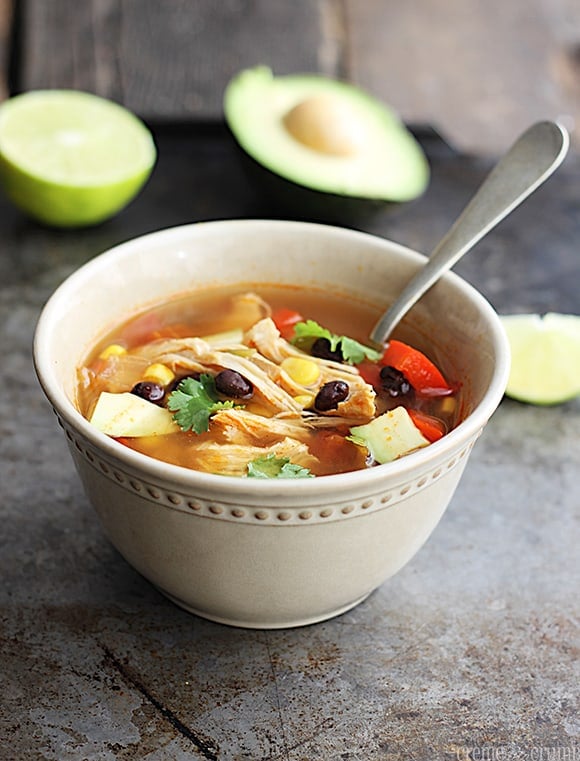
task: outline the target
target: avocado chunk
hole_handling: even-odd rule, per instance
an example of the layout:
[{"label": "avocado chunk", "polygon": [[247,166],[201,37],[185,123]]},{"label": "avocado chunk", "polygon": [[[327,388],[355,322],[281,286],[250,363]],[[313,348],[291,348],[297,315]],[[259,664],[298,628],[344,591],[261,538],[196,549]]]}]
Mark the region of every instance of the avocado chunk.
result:
[{"label": "avocado chunk", "polygon": [[104,433],[113,437],[137,437],[161,435],[176,432],[180,430],[169,411],[129,392],[117,393],[102,392],[99,396],[98,400],[90,419],[91,424]]},{"label": "avocado chunk", "polygon": [[[429,181],[429,166],[423,150],[408,129],[386,105],[354,85],[313,74],[274,76],[269,68],[260,66],[239,72],[229,83],[224,94],[224,110],[226,121],[237,143],[250,160],[272,176],[285,181],[287,198],[303,201],[305,215],[338,218],[342,210],[356,209],[369,211],[384,207],[386,203],[411,201],[424,193]],[[300,189],[306,192],[301,198],[297,195]]]},{"label": "avocado chunk", "polygon": [[355,443],[368,449],[369,453],[374,460],[381,464],[389,462],[422,447],[427,446],[429,442],[414,424],[406,409],[401,406],[386,412],[364,425],[351,427],[349,438]]}]

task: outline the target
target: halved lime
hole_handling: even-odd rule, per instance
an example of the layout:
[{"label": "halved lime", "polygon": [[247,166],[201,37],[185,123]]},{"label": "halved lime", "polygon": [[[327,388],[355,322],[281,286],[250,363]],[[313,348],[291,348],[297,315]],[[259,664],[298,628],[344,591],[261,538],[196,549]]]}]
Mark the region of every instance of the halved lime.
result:
[{"label": "halved lime", "polygon": [[580,316],[570,314],[548,313],[543,316],[536,314],[523,314],[500,316],[510,344],[512,357],[510,374],[506,390],[507,395],[519,401],[541,405],[549,405],[561,403],[580,395]]},{"label": "halved lime", "polygon": [[149,177],[156,160],[156,148],[151,134],[146,125],[127,109],[111,101],[89,93],[73,90],[37,90],[12,97],[0,104],[0,181],[7,195],[13,203],[33,217],[47,224],[61,227],[82,226],[95,224],[115,214],[133,199]]}]

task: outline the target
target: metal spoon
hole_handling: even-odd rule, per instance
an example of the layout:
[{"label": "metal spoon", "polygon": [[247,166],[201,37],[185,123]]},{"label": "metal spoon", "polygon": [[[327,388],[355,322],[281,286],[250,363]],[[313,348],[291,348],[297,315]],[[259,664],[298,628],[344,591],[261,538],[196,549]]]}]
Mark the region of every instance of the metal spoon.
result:
[{"label": "metal spoon", "polygon": [[426,263],[411,280],[391,306],[377,322],[369,336],[377,346],[385,343],[395,327],[407,312],[430,287],[492,229],[546,180],[562,162],[568,150],[569,138],[567,131],[559,124],[547,120],[533,125],[524,132],[495,166],[451,228],[432,252]]}]

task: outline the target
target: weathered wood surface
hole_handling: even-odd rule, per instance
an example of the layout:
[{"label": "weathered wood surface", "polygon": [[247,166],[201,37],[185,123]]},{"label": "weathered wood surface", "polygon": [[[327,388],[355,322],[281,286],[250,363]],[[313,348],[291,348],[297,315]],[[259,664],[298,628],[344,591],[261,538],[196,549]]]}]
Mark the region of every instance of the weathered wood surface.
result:
[{"label": "weathered wood surface", "polygon": [[162,0],[19,0],[20,29],[19,65],[15,85],[22,90],[44,87],[78,87],[117,99],[149,120],[220,120],[223,88],[237,70],[263,62],[279,74],[312,70],[354,81],[393,105],[407,122],[434,124],[462,150],[499,153],[526,125],[540,118],[560,118],[571,128],[578,148],[580,115],[580,3],[576,0],[408,0],[294,0],[290,3],[277,0]]},{"label": "weathered wood surface", "polygon": [[191,118],[206,120],[221,118],[223,89],[230,77],[244,66],[268,62],[279,72],[290,72],[300,68],[316,71],[324,67],[319,59],[322,39],[325,35],[318,3],[305,0],[289,3],[266,0],[222,0],[215,2],[180,0],[149,2],[142,0],[54,0],[25,0],[23,5],[21,43],[22,47],[20,85],[22,89],[65,86],[83,88],[120,101],[146,118],[168,120]]},{"label": "weathered wood surface", "polygon": [[12,19],[12,5],[11,0],[0,0],[0,102],[5,99],[9,93],[8,81],[10,42],[10,35]]},{"label": "weathered wood surface", "polygon": [[380,0],[349,0],[348,28],[352,50],[349,73],[352,80],[369,88],[394,105],[408,122],[429,122],[440,129],[459,147],[472,151],[487,150],[500,153],[514,137],[533,121],[544,119],[562,119],[575,134],[576,147],[580,134],[580,2],[575,0],[415,0],[384,2]]}]

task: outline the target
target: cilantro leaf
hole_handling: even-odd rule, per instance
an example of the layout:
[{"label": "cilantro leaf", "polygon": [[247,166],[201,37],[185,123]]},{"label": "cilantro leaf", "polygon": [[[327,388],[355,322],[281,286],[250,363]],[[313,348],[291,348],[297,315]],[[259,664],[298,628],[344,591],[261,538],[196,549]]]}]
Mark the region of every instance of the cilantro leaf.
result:
[{"label": "cilantro leaf", "polygon": [[366,346],[351,338],[342,336],[340,340],[340,345],[343,356],[346,362],[355,365],[361,363],[365,358],[373,361],[377,361],[381,358],[382,354],[370,347]]},{"label": "cilantro leaf", "polygon": [[231,409],[235,404],[231,401],[220,402],[218,397],[213,376],[206,374],[201,374],[199,381],[192,377],[184,378],[179,384],[176,390],[171,393],[168,399],[168,408],[174,413],[173,418],[184,431],[192,430],[197,434],[207,431],[209,427],[209,421],[211,414],[221,409]]},{"label": "cilantro leaf", "polygon": [[308,469],[290,462],[289,458],[285,457],[277,457],[272,452],[267,455],[257,458],[248,463],[247,468],[249,477],[266,479],[271,478],[310,478],[315,476]]},{"label": "cilantro leaf", "polygon": [[305,320],[307,321],[297,323],[294,327],[294,337],[292,342],[300,346],[306,346],[314,340],[318,338],[326,338],[330,343],[330,348],[332,352],[340,348],[344,361],[353,365],[358,364],[366,358],[372,361],[377,361],[382,357],[381,353],[347,336],[340,336],[332,333],[327,329],[321,326],[313,320]]},{"label": "cilantro leaf", "polygon": [[336,350],[340,337],[332,333],[327,329],[321,326],[314,320],[309,319],[302,322],[296,323],[294,327],[294,334],[293,343],[300,343],[304,340],[320,338],[326,338],[330,343],[332,351]]}]

